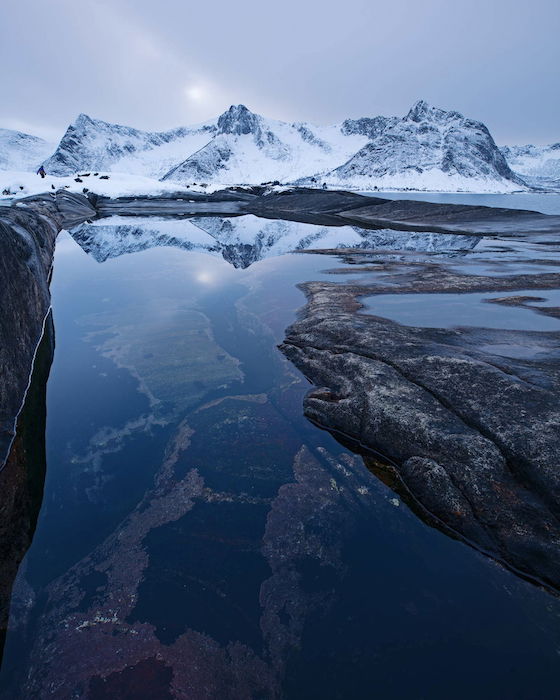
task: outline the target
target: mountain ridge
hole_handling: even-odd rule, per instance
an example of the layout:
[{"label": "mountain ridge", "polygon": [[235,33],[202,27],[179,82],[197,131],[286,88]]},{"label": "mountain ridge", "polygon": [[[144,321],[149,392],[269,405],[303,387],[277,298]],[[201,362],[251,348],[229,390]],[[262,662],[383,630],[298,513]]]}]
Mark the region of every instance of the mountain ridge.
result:
[{"label": "mountain ridge", "polygon": [[[85,171],[130,173],[181,185],[198,183],[233,185],[278,181],[286,184],[327,185],[352,189],[412,189],[446,191],[512,191],[540,185],[539,174],[516,166],[525,158],[533,157],[535,170],[544,158],[535,156],[536,151],[555,147],[498,147],[486,125],[454,111],[437,108],[419,99],[403,117],[379,116],[348,119],[332,126],[318,126],[305,122],[285,122],[266,118],[249,110],[244,104],[232,105],[218,117],[193,126],[182,126],[164,131],[146,131],[93,118],[83,112],[71,123],[51,155],[31,147],[37,138],[21,134],[21,140],[2,142],[0,129],[0,168],[11,169],[19,162],[22,170],[32,170],[43,162],[49,175],[66,176]],[[546,182],[560,180],[560,159],[557,173],[546,173]]]}]

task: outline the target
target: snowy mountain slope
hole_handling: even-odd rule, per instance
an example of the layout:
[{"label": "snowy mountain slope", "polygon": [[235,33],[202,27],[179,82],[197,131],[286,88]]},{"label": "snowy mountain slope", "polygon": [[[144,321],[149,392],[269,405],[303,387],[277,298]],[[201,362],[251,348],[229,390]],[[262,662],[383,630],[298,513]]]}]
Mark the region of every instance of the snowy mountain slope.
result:
[{"label": "snowy mountain slope", "polygon": [[378,116],[371,118],[367,117],[358,119],[348,119],[343,122],[341,128],[342,132],[346,134],[361,134],[366,136],[370,139],[374,139],[389,127],[394,125],[399,121],[397,117],[388,117]]},{"label": "snowy mountain slope", "polygon": [[223,184],[256,184],[269,181],[290,181],[321,170],[333,168],[348,158],[367,142],[367,137],[359,133],[344,133],[340,126],[318,127],[303,123],[288,123],[266,119],[249,111],[243,104],[232,107],[218,118],[216,136],[206,146],[190,156],[167,173],[163,179],[184,183],[216,180]]},{"label": "snowy mountain slope", "polygon": [[544,146],[527,145],[523,146],[507,146],[500,148],[511,169],[534,186],[552,186],[560,189],[560,142]]},{"label": "snowy mountain slope", "polygon": [[216,129],[215,122],[193,127],[182,127],[165,132],[147,132],[124,126],[109,123],[80,114],[74,123],[70,125],[52,156],[46,161],[45,166],[48,173],[61,176],[68,175],[85,170],[124,172],[142,176],[159,178],[163,175],[187,153],[191,153],[199,149],[211,139]]},{"label": "snowy mountain slope", "polygon": [[[357,186],[364,189],[406,187],[421,189],[459,190],[476,188],[480,191],[505,191],[523,188],[524,184],[511,170],[486,127],[480,122],[465,118],[461,114],[432,107],[423,101],[418,101],[404,118],[371,125],[372,139],[357,153],[345,163],[320,177],[328,183],[339,186]],[[368,120],[359,120],[364,131],[369,127]]]},{"label": "snowy mountain slope", "polygon": [[54,150],[55,145],[40,138],[21,132],[0,128],[0,170],[7,170],[30,171],[35,172],[42,163],[50,154]]}]

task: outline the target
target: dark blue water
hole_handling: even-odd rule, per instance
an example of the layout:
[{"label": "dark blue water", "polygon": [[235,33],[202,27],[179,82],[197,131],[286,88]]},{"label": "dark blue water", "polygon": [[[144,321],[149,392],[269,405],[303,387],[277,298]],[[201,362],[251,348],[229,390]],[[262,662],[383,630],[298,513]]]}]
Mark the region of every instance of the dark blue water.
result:
[{"label": "dark blue water", "polygon": [[[320,255],[281,255],[238,270],[220,256],[160,246],[98,263],[65,234],[58,243],[52,288],[57,350],[48,386],[47,477],[43,504],[35,537],[18,576],[1,678],[5,697],[170,697],[161,687],[170,677],[185,697],[388,698],[553,698],[560,682],[560,602],[465,545],[424,524],[357,456],[303,418],[302,402],[309,385],[276,348],[305,299],[295,284],[310,279],[347,280],[324,271],[343,262]],[[507,314],[535,318],[537,324],[559,323],[530,310],[507,308]],[[141,680],[135,685],[126,673],[133,667]],[[504,312],[504,307],[476,302],[481,307]],[[434,309],[424,304],[426,323]],[[440,300],[439,323],[447,301]],[[374,312],[393,313],[387,306]]]}]

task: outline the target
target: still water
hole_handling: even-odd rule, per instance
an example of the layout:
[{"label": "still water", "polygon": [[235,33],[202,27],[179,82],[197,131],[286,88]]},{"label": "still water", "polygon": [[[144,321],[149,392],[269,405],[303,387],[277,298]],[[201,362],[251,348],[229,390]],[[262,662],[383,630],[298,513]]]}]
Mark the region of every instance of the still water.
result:
[{"label": "still water", "polygon": [[[165,222],[135,221],[134,226],[148,232],[141,242],[119,222],[104,222],[104,246],[92,226],[74,237],[62,233],[57,246],[52,291],[57,347],[48,385],[47,476],[37,530],[16,582],[1,678],[3,698],[189,698],[555,698],[560,680],[560,602],[467,546],[424,524],[355,454],[303,418],[302,400],[310,385],[276,348],[305,300],[296,284],[310,279],[343,282],[347,276],[328,273],[330,267],[352,267],[333,256],[284,253],[265,222],[237,220],[258,237],[219,248],[200,234],[193,245],[192,221],[165,231]],[[477,241],[446,251],[444,242],[432,237],[429,256],[467,256]],[[219,221],[197,221],[199,232],[214,230]],[[524,309],[537,323],[558,321]],[[318,240],[310,228],[302,238]]]},{"label": "still water", "polygon": [[439,293],[436,300],[432,294],[385,294],[372,296],[362,299],[365,313],[372,314],[393,320],[401,324],[417,327],[450,328],[461,326],[477,326],[488,328],[535,331],[560,331],[560,319],[536,313],[534,307],[560,306],[560,294],[558,290],[532,290],[516,290],[515,296],[522,296],[532,301],[519,305],[508,306],[494,301],[513,294],[479,293]]}]

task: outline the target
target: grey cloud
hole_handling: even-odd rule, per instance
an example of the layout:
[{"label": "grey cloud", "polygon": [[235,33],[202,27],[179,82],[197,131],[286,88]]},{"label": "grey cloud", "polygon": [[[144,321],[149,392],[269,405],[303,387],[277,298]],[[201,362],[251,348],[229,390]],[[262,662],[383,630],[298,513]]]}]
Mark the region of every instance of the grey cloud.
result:
[{"label": "grey cloud", "polygon": [[26,125],[46,133],[60,132],[81,111],[103,119],[151,129],[164,128],[211,118],[235,102],[243,102],[255,111],[282,119],[333,123],[347,117],[381,114],[403,114],[418,97],[484,121],[500,143],[560,141],[560,98],[558,88],[560,6],[556,1],[482,0],[460,3],[437,0],[395,0],[391,2],[288,0],[276,4],[259,1],[196,3],[179,0],[71,0],[20,0],[0,8],[0,45],[3,87],[0,108],[0,126]]}]

